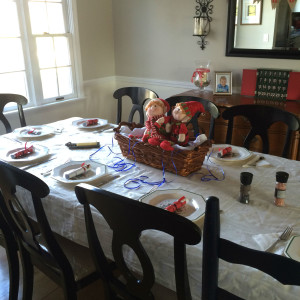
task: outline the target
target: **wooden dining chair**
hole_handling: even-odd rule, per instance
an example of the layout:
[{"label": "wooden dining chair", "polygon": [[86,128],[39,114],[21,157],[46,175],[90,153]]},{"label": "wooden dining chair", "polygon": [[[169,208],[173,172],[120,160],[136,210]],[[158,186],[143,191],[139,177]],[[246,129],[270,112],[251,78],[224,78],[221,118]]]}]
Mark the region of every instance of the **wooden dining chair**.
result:
[{"label": "wooden dining chair", "polygon": [[221,259],[229,263],[248,266],[259,270],[271,276],[284,285],[293,285],[300,286],[300,263],[287,257],[267,252],[251,249],[235,243],[220,237],[220,226],[219,199],[211,196],[206,199],[206,208],[203,233],[203,257],[202,266],[203,270],[202,275],[202,300],[215,300],[217,299],[240,300],[243,299],[225,290],[218,286],[219,268],[219,260]]},{"label": "wooden dining chair", "polygon": [[117,124],[119,124],[122,120],[122,103],[124,99],[126,96],[131,98],[132,104],[133,105],[129,115],[128,122],[132,123],[135,112],[138,112],[140,117],[139,123],[144,125],[144,103],[149,99],[158,98],[158,94],[151,90],[146,88],[140,87],[125,87],[116,90],[113,95],[114,98],[118,100],[117,120]]},{"label": "wooden dining chair", "polygon": [[[17,241],[23,272],[23,299],[27,300],[32,299],[33,289],[33,265],[37,268],[51,279],[63,289],[65,299],[77,299],[77,291],[99,278],[99,273],[97,272],[88,249],[56,234],[52,231],[43,208],[43,198],[49,195],[49,188],[46,183],[37,177],[4,162],[0,161],[0,208],[7,221],[8,225],[13,231]],[[32,223],[30,218],[24,209],[20,201],[16,192],[19,187],[21,193],[28,193],[35,213],[36,223]]]},{"label": "wooden dining chair", "polygon": [[[178,103],[190,101],[195,101],[200,102],[203,106],[206,112],[210,113],[211,118],[210,121],[210,126],[209,131],[208,138],[212,140],[214,139],[214,132],[215,120],[219,115],[219,111],[216,105],[212,102],[208,100],[194,96],[173,96],[166,99],[165,100],[169,103],[170,107],[173,107]],[[199,130],[198,119],[201,113],[197,112],[193,117],[189,123],[191,123],[193,127],[195,137],[200,133]],[[168,115],[171,115],[171,109],[168,113]]]},{"label": "wooden dining chair", "polygon": [[21,126],[22,127],[26,126],[25,115],[24,117],[23,106],[25,105],[29,102],[28,101],[24,96],[16,94],[0,94],[0,121],[4,124],[6,131],[6,133],[12,132],[12,129],[10,124],[4,114],[4,108],[8,103],[12,102],[17,104],[19,118]]},{"label": "wooden dining chair", "polygon": [[276,107],[263,105],[238,105],[227,108],[222,114],[223,119],[228,120],[228,126],[226,138],[226,143],[231,144],[233,128],[234,118],[238,116],[242,116],[248,119],[250,123],[251,128],[243,142],[243,146],[248,149],[252,140],[255,136],[261,136],[263,145],[262,152],[268,154],[269,152],[269,145],[268,130],[272,124],[278,122],[282,122],[287,125],[286,134],[285,140],[282,153],[282,157],[287,158],[289,153],[289,149],[292,135],[292,132],[299,130],[300,122],[299,118],[293,114]]},{"label": "wooden dining chair", "polygon": [[3,216],[0,209],[0,246],[4,247],[6,252],[9,274],[9,293],[8,300],[18,300],[19,282],[19,265],[18,252],[17,244],[12,231]]},{"label": "wooden dining chair", "polygon": [[[154,299],[151,290],[155,282],[155,274],[150,258],[147,253],[140,240],[140,236],[145,230],[152,229],[164,232],[174,237],[174,260],[175,268],[176,290],[178,299],[191,299],[191,295],[189,285],[186,258],[186,244],[190,245],[194,245],[199,243],[201,239],[201,232],[198,226],[186,218],[159,208],[100,189],[87,184],[81,184],[75,187],[76,194],[79,201],[84,207],[85,219],[89,246],[93,254],[94,261],[105,282],[105,288],[107,299],[115,299],[116,295],[120,295],[122,299]],[[115,263],[119,272],[125,279],[126,283],[122,283],[111,270],[105,256],[101,243],[101,237],[98,238],[91,211],[91,207],[96,208],[101,214],[107,222],[111,229],[113,234],[111,247]],[[123,245],[127,245],[132,248],[139,260],[142,270],[142,279],[135,275],[127,266],[123,254]]]}]

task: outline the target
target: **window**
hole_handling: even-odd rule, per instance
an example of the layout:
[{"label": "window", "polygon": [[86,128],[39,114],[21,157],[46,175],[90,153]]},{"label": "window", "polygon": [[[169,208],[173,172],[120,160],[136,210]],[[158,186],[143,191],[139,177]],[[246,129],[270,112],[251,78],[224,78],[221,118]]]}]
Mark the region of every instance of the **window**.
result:
[{"label": "window", "polygon": [[35,106],[53,102],[57,100],[77,98],[77,84],[75,62],[74,32],[71,32],[70,28],[74,28],[71,12],[72,0],[0,0],[0,93],[16,93],[24,95],[29,101],[29,106]]}]

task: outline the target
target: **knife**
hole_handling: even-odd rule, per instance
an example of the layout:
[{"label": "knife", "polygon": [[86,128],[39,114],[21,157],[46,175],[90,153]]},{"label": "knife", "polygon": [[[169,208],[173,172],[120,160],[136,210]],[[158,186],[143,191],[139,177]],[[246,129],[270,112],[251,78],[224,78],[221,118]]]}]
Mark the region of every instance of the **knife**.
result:
[{"label": "knife", "polygon": [[243,167],[252,167],[256,166],[256,163],[260,160],[264,159],[264,157],[259,155],[255,155],[252,159],[242,166]]},{"label": "knife", "polygon": [[47,160],[35,163],[27,166],[19,167],[19,169],[24,170],[28,170],[28,169],[36,166],[41,165],[57,158],[57,156],[54,156],[52,157]]}]

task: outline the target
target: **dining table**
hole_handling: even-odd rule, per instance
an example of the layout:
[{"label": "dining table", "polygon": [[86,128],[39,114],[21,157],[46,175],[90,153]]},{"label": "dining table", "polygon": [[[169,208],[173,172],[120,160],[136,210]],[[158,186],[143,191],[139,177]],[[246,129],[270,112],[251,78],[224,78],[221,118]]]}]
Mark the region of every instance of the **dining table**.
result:
[{"label": "dining table", "polygon": [[[220,201],[220,213],[221,237],[250,248],[264,251],[277,239],[287,226],[293,226],[291,238],[286,241],[278,241],[271,251],[279,255],[284,255],[300,261],[300,192],[300,161],[291,160],[280,157],[250,151],[244,148],[231,145],[234,154],[231,158],[219,157],[216,153],[228,145],[212,145],[207,154],[200,169],[185,177],[127,159],[122,155],[118,143],[114,138],[116,125],[108,123],[105,119],[99,126],[83,126],[84,118],[74,117],[39,126],[28,126],[0,136],[0,159],[31,173],[43,180],[50,188],[50,194],[42,199],[44,208],[51,227],[53,231],[81,245],[88,246],[83,207],[76,197],[74,190],[75,185],[82,182],[152,205],[157,205],[152,200],[161,195],[185,196],[196,201],[195,210],[199,212],[192,219],[203,231],[203,220],[205,216],[205,199],[210,196],[218,197]],[[271,277],[255,269],[239,265],[234,265],[221,261],[219,268],[219,286],[246,299],[300,299],[300,287],[282,285]],[[154,230],[142,232],[141,241],[154,265],[157,283],[172,292],[175,288],[173,241],[171,236]],[[201,299],[202,265],[202,241],[197,245],[187,247],[187,265],[191,290],[193,299]],[[92,208],[94,220],[101,243],[108,258],[113,258],[110,246],[112,236],[112,232],[107,223],[99,212]],[[286,186],[284,206],[276,206],[274,202],[275,198],[276,174],[279,170],[289,174]],[[63,174],[73,166],[84,163],[91,164],[95,171],[88,177],[82,176],[75,180],[66,180]],[[249,194],[249,203],[240,202],[241,183],[240,179],[242,171],[253,173]],[[31,217],[35,217],[30,196],[27,191],[17,188],[17,195],[23,206]],[[134,272],[140,273],[140,265],[134,251],[128,247],[124,247],[126,262]],[[32,144],[36,150],[35,156],[18,160],[12,158],[12,153]],[[67,143],[98,143],[94,148],[74,148],[66,146]],[[259,155],[260,160],[253,164],[246,165],[255,155]],[[28,135],[28,128],[41,133]],[[167,299],[165,296],[157,299]]]}]

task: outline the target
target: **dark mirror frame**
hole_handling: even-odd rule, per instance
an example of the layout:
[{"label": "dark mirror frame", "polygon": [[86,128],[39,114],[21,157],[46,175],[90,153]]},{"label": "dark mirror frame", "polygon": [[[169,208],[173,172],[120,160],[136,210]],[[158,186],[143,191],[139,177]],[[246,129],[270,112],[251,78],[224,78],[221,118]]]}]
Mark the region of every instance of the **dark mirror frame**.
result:
[{"label": "dark mirror frame", "polygon": [[226,56],[241,57],[246,57],[267,58],[290,59],[300,59],[300,50],[295,50],[281,49],[277,50],[269,49],[254,49],[234,48],[234,42],[235,22],[236,4],[236,0],[228,0],[229,4],[228,9],[227,32],[226,49]]}]

